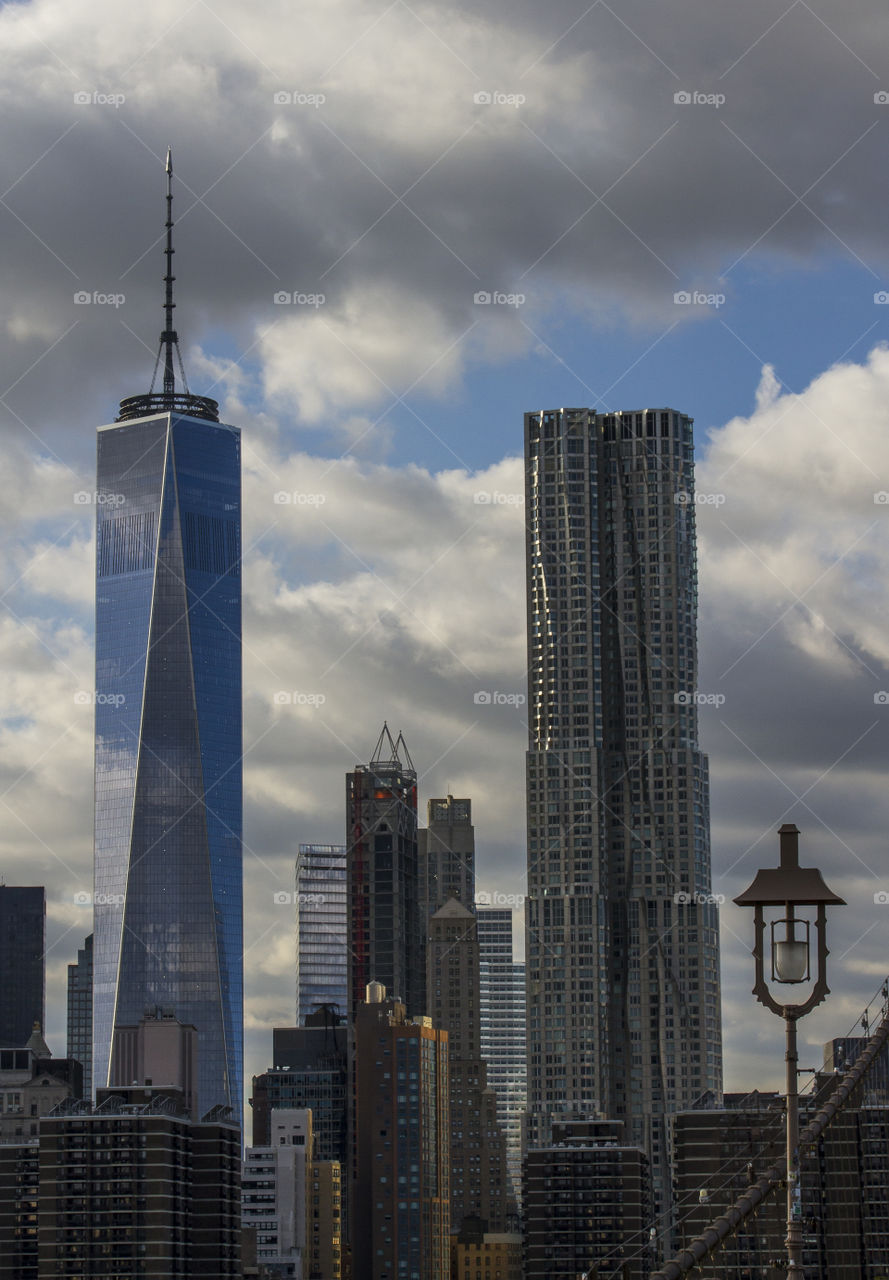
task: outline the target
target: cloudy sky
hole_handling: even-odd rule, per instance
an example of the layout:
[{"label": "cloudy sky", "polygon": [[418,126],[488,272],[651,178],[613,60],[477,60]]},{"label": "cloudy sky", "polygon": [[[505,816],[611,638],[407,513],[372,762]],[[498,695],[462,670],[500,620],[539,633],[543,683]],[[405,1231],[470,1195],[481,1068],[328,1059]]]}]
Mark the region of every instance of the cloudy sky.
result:
[{"label": "cloudy sky", "polygon": [[[701,711],[701,738],[711,760],[714,889],[730,898],[777,855],[776,826],[791,819],[802,829],[804,854],[850,902],[832,924],[832,999],[805,1023],[812,1066],[823,1038],[845,1033],[886,973],[888,851],[889,684],[889,292],[886,234],[889,71],[883,7],[874,0],[750,0],[749,4],[492,0],[484,5],[368,0],[155,3],[126,10],[108,0],[39,0],[0,6],[0,88],[6,125],[0,165],[3,288],[0,654],[0,868],[8,884],[44,882],[48,895],[48,1040],[63,1052],[65,968],[92,924],[73,896],[92,885],[92,711],[74,696],[92,688],[93,510],[94,427],[113,420],[119,398],[148,389],[161,320],[164,151],[172,143],[176,173],[177,319],[191,389],[214,396],[244,436],[248,1075],[268,1064],[271,1027],[294,1019],[292,918],[272,895],[290,887],[297,842],[341,840],[345,770],[367,759],[383,719],[404,732],[420,775],[421,801],[450,792],[473,797],[481,889],[521,895],[524,885],[523,708],[475,704],[476,691],[524,692],[522,411],[571,404],[615,409],[670,405],[696,417],[700,505],[700,690],[725,700]],[[781,1028],[750,997],[749,919],[723,909],[726,1081],[732,1089],[778,1083]]]}]

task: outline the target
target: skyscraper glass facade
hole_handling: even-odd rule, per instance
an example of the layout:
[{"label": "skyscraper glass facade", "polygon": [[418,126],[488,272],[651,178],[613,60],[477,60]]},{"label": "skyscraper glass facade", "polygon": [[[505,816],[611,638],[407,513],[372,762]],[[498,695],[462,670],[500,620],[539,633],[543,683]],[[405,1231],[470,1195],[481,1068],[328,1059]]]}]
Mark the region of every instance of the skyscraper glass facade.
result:
[{"label": "skyscraper glass facade", "polygon": [[24,887],[0,885],[0,1047],[17,1048],[27,1045],[36,1020],[44,1029],[45,1007],[45,889],[41,886]]},{"label": "skyscraper glass facade", "polygon": [[92,1094],[92,993],[93,971],[93,934],[86,938],[83,948],[78,950],[77,963],[68,965],[67,1014],[67,1056],[81,1063],[83,1070],[83,1096],[88,1099]]},{"label": "skyscraper glass facade", "polygon": [[319,1004],[334,1004],[343,1016],[347,1012],[348,985],[347,871],[345,846],[300,844],[296,866],[296,971],[297,1017],[300,1026]]},{"label": "skyscraper glass facade", "polygon": [[671,409],[596,414],[586,408],[527,413],[525,422],[529,687],[527,967],[529,1131],[532,1145],[547,1142],[552,1120],[605,1114],[625,1122],[625,1140],[649,1153],[657,1196],[664,1198],[668,1186],[666,1115],[721,1087],[717,910],[711,892],[707,760],[697,745],[697,588],[692,420]]},{"label": "skyscraper glass facade", "polygon": [[218,1104],[230,1104],[240,1117],[242,1094],[242,780],[240,498],[240,432],[235,428],[168,412],[99,429],[97,505],[94,987],[94,1086],[108,1082],[114,1025],[137,1025],[147,1009],[159,1006],[199,1031],[199,1114]]}]

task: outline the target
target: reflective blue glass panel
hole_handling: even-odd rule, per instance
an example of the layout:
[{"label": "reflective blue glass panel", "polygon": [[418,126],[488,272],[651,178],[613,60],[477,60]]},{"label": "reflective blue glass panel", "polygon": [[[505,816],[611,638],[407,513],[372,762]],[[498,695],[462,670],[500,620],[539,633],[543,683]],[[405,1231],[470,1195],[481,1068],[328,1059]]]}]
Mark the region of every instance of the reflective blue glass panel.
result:
[{"label": "reflective blue glass panel", "polygon": [[97,528],[94,1078],[98,1086],[109,1080],[113,1026],[137,1024],[147,1009],[164,1008],[198,1029],[199,1112],[223,1102],[240,1114],[242,1090],[242,787],[240,521],[240,438],[237,429],[172,414],[105,428],[99,432]]}]

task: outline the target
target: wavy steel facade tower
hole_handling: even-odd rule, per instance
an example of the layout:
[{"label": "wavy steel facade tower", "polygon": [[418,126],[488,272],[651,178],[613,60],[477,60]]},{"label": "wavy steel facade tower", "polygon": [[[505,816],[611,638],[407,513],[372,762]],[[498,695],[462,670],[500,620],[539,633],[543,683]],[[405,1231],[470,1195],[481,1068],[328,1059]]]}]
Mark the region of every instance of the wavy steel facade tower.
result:
[{"label": "wavy steel facade tower", "polygon": [[138,1025],[147,1009],[159,1007],[198,1030],[198,1115],[226,1104],[240,1117],[242,1093],[242,798],[240,430],[217,421],[215,401],[174,390],[172,352],[178,341],[172,327],[171,162],[168,155],[167,285],[166,326],[159,355],[165,353],[164,392],[125,399],[117,423],[99,429],[97,483],[94,977],[93,1024],[93,1086],[101,1089],[113,1076],[111,1053],[115,1025]]},{"label": "wavy steel facade tower", "polygon": [[664,1205],[669,1193],[665,1115],[688,1107],[707,1090],[722,1095],[717,913],[711,897],[707,760],[699,749],[695,698],[697,589],[692,419],[671,409],[597,414],[589,409],[562,409],[525,415],[528,629],[530,727],[527,763],[528,871],[528,1140],[531,1147],[548,1142],[552,1121],[601,1115],[625,1121],[625,1141],[649,1153],[657,1193]]}]

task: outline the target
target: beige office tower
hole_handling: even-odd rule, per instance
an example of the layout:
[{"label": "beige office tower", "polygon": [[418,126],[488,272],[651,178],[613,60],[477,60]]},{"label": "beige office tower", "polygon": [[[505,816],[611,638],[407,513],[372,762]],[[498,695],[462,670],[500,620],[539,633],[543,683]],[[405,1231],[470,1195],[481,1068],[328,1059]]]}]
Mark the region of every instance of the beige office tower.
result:
[{"label": "beige office tower", "polygon": [[666,1116],[694,1104],[706,1092],[722,1097],[717,910],[711,895],[707,762],[698,745],[696,625],[697,590],[692,420],[671,409],[598,414],[588,409],[559,409],[525,415],[528,661],[529,675],[527,978],[528,1145],[547,1145],[553,1121],[604,1115],[625,1122],[625,1142],[648,1153],[659,1208],[670,1198]]},{"label": "beige office tower", "polygon": [[509,1204],[511,1187],[507,1168],[505,1136],[497,1120],[497,1097],[487,1083],[487,1069],[481,1055],[478,928],[474,913],[452,898],[427,923],[427,1006],[433,1025],[448,1033],[450,1120],[450,1217],[452,1234],[460,1232],[466,1218],[481,1218],[490,1232],[504,1232],[508,1215],[514,1215],[517,1207]]}]

